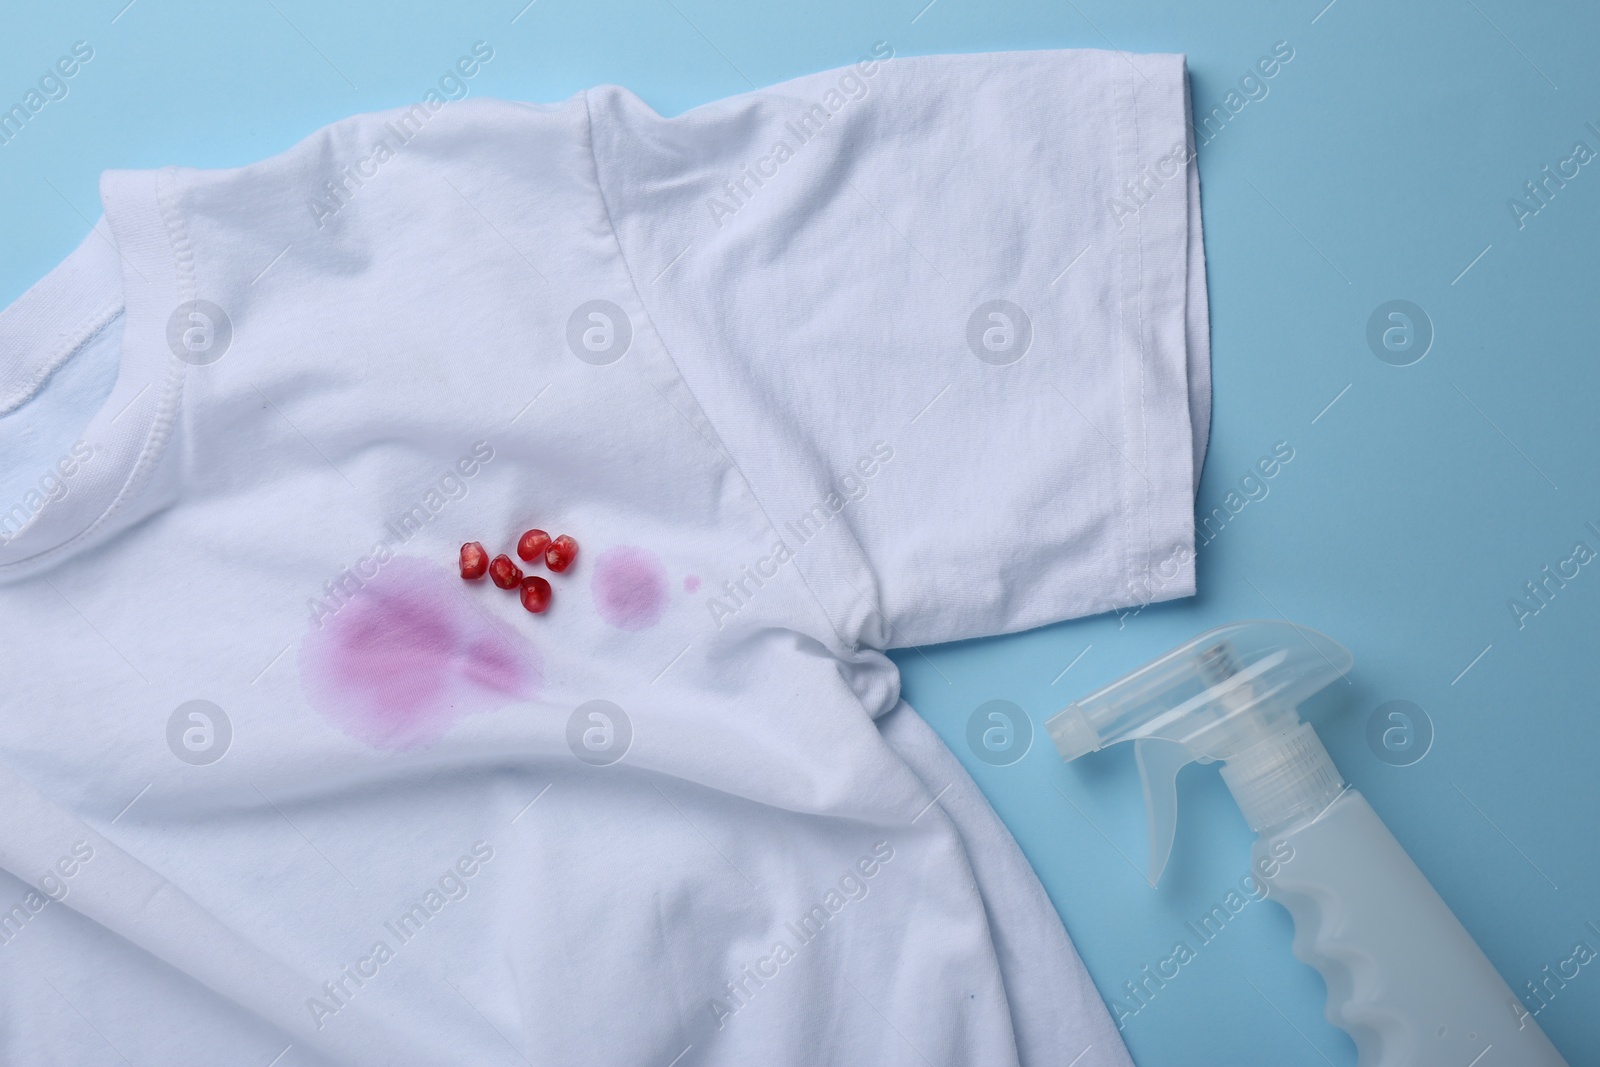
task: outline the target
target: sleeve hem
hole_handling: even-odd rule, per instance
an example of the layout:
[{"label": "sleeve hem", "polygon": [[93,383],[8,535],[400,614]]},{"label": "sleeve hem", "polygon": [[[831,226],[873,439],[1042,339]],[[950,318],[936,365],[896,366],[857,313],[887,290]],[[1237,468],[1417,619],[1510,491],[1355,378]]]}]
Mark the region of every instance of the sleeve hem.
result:
[{"label": "sleeve hem", "polygon": [[1193,595],[1196,588],[1193,506],[1210,406],[1208,338],[1198,190],[1188,106],[1187,77],[1182,56],[1127,56],[1124,75],[1116,82],[1118,170],[1153,195],[1123,226],[1118,254],[1123,383],[1124,511],[1122,585],[1108,595],[1110,609],[1120,611]]}]

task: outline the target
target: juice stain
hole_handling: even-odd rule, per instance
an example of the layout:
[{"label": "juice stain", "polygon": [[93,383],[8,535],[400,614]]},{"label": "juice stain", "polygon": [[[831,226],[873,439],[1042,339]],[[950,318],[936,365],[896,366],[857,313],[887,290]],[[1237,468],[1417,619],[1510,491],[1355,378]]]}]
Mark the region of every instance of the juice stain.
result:
[{"label": "juice stain", "polygon": [[668,605],[668,581],[665,568],[655,554],[645,549],[632,546],[618,546],[601,553],[595,562],[591,590],[597,611],[606,623],[621,630],[635,632],[650,628],[660,621]]},{"label": "juice stain", "polygon": [[448,570],[417,558],[396,557],[303,639],[299,654],[302,689],[310,705],[346,734],[378,749],[405,749],[425,746],[440,740],[456,722],[470,714],[495,710],[511,702],[535,700],[542,686],[542,662],[535,648],[517,630],[475,609],[470,598],[476,592]]}]

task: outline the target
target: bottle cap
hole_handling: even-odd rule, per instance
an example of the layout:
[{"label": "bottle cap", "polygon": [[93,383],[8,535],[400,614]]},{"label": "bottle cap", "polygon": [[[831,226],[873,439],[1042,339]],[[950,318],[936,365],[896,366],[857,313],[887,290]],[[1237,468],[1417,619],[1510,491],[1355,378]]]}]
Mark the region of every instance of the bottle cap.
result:
[{"label": "bottle cap", "polygon": [[1133,741],[1149,818],[1149,881],[1156,885],[1170,855],[1176,822],[1176,777],[1187,763],[1224,761],[1223,776],[1253,828],[1259,831],[1321,812],[1345,785],[1314,732],[1299,719],[1299,704],[1348,672],[1354,660],[1341,644],[1313,630],[1282,621],[1247,621],[1215,628],[1071,705],[1047,721],[1046,728],[1066,762],[1122,741]]}]

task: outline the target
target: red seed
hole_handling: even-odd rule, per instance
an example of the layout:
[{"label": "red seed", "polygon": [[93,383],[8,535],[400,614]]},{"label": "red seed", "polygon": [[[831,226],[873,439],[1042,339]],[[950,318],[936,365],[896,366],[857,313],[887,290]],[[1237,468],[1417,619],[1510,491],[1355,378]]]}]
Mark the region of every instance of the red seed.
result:
[{"label": "red seed", "polygon": [[561,535],[554,540],[546,551],[545,556],[545,563],[551,571],[559,573],[564,572],[570,567],[578,552],[578,543],[568,535]]},{"label": "red seed", "polygon": [[551,538],[545,531],[537,529],[531,529],[522,534],[518,542],[516,550],[518,556],[525,561],[534,561],[545,553],[551,543]]},{"label": "red seed", "polygon": [[508,556],[501,554],[494,557],[488,568],[491,579],[498,587],[509,590],[517,588],[523,578],[523,573]]},{"label": "red seed", "polygon": [[532,613],[542,613],[548,608],[553,592],[548,581],[540,576],[529,576],[522,581],[520,589],[521,603],[526,610]]},{"label": "red seed", "polygon": [[468,580],[481,579],[487,572],[489,565],[489,557],[480,542],[470,542],[462,545],[460,551],[460,573],[462,578]]}]

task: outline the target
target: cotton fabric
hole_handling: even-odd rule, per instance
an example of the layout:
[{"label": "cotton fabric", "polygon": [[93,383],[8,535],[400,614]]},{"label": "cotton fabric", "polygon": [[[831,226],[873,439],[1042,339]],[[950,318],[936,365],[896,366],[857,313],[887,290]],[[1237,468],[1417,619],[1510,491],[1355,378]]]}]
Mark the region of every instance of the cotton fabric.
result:
[{"label": "cotton fabric", "polygon": [[[889,649],[996,634],[1193,592],[1193,494],[1208,427],[1209,371],[1202,247],[1183,58],[1080,51],[886,59],[884,49],[858,63],[665,118],[611,85],[547,106],[477,99],[354,117],[242,169],[107,172],[101,220],[78,251],[0,317],[0,443],[6,443],[0,585],[0,1046],[6,1063],[937,1064],[1126,1066],[1127,1054],[1049,899],[961,765],[903,700]],[[547,615],[453,571],[463,541],[505,553],[532,526],[578,538],[578,563],[558,576]]]}]

